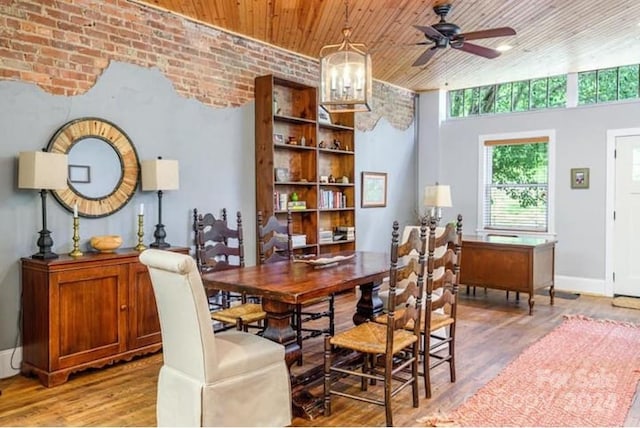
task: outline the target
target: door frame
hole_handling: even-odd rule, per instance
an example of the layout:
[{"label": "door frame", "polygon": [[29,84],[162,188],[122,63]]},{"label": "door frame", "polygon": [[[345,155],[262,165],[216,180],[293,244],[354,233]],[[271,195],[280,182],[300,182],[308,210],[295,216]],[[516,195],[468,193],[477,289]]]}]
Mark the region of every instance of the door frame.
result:
[{"label": "door frame", "polygon": [[610,296],[614,296],[614,283],[613,279],[614,257],[614,222],[613,215],[615,207],[615,149],[617,138],[627,136],[640,135],[640,128],[623,128],[607,130],[606,151],[606,172],[605,233],[605,295]]}]

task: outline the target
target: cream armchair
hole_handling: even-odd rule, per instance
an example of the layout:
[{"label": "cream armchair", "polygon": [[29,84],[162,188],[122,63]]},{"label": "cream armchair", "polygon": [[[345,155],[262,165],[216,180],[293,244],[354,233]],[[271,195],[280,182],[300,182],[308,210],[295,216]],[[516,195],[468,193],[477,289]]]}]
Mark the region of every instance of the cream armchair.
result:
[{"label": "cream armchair", "polygon": [[283,346],[255,335],[237,331],[230,331],[214,335],[204,288],[194,260],[189,256],[161,250],[149,249],[140,254],[140,261],[148,267],[157,304],[161,327],[164,364],[159,373],[157,399],[157,421],[159,426],[284,426],[291,424],[291,390],[288,370],[285,363]]}]

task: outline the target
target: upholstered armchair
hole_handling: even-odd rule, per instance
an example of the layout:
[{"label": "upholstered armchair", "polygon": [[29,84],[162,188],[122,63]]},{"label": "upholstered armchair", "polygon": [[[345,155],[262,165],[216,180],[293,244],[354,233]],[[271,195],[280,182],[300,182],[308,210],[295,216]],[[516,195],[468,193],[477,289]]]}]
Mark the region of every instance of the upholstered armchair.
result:
[{"label": "upholstered armchair", "polygon": [[237,331],[230,331],[214,334],[206,296],[195,261],[189,256],[161,250],[149,249],[140,254],[140,261],[148,267],[157,304],[161,327],[164,363],[159,373],[157,399],[157,421],[159,426],[284,426],[291,424],[291,390],[288,370],[285,363],[283,346],[253,334]]}]

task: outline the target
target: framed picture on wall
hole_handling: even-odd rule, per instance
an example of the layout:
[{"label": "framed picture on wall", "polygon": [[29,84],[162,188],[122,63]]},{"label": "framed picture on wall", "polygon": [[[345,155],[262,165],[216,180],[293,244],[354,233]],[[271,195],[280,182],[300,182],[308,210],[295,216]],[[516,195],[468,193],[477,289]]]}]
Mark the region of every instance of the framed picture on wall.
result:
[{"label": "framed picture on wall", "polygon": [[589,189],[589,168],[571,168],[571,188],[576,189]]},{"label": "framed picture on wall", "polygon": [[68,178],[71,183],[90,183],[91,181],[90,166],[86,165],[68,165]]},{"label": "framed picture on wall", "polygon": [[361,208],[378,207],[386,207],[387,180],[387,173],[373,172],[362,172],[361,201]]}]

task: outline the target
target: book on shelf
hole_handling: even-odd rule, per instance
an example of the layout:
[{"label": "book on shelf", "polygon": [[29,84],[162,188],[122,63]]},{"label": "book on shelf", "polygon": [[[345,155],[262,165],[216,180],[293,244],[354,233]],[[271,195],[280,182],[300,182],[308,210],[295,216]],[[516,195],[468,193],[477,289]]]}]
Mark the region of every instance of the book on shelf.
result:
[{"label": "book on shelf", "polygon": [[[306,246],[306,235],[302,234],[292,234],[292,242],[293,248]],[[275,236],[278,241],[283,242],[287,242],[288,238],[286,234],[282,234],[276,233]]]},{"label": "book on shelf", "polygon": [[284,192],[274,192],[274,210],[277,211],[282,211],[287,210],[287,204],[289,197],[288,193]]},{"label": "book on shelf", "polygon": [[287,209],[292,210],[303,210],[307,208],[306,205],[306,201],[289,201],[287,204]]},{"label": "book on shelf", "polygon": [[347,208],[347,203],[346,196],[343,192],[328,190],[321,190],[320,204],[322,209],[336,209]]},{"label": "book on shelf", "polygon": [[319,232],[319,243],[321,244],[328,243],[332,243],[333,241],[333,231],[329,230],[325,230],[321,229]]},{"label": "book on shelf", "polygon": [[[351,226],[337,226],[334,230],[334,240],[354,240],[355,238],[355,227]],[[337,236],[341,237],[338,239],[336,239],[336,235]]]}]

